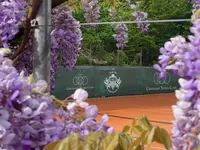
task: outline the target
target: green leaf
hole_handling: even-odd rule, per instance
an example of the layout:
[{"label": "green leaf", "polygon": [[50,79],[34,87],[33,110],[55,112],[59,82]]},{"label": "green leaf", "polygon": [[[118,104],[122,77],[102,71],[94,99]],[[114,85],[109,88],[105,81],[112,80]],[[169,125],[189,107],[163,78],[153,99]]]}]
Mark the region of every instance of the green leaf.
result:
[{"label": "green leaf", "polygon": [[200,16],[200,9],[198,9],[192,16],[192,21],[196,21]]},{"label": "green leaf", "polygon": [[100,150],[112,150],[116,148],[119,143],[119,135],[115,133],[113,134],[109,134],[107,137],[103,138],[100,144]]},{"label": "green leaf", "polygon": [[156,127],[153,141],[155,141],[161,144],[164,144],[165,148],[168,150],[172,149],[171,148],[171,139],[169,135],[165,129],[158,127]]},{"label": "green leaf", "polygon": [[129,146],[133,143],[134,139],[133,138],[130,134],[126,133],[120,133],[119,136],[119,144],[122,150],[127,150]]},{"label": "green leaf", "polygon": [[122,133],[123,132],[129,132],[130,128],[130,126],[126,126],[128,125],[124,126]]},{"label": "green leaf", "polygon": [[107,132],[102,131],[101,133],[100,131],[101,138],[103,138],[109,135]]},{"label": "green leaf", "polygon": [[133,132],[133,127],[136,126],[136,121],[137,123],[136,119],[133,119],[132,125],[131,128],[132,126],[130,133],[131,131],[131,135]]},{"label": "green leaf", "polygon": [[107,135],[103,132],[91,132],[90,134],[84,137],[84,147],[90,146],[89,147],[93,149],[91,150],[94,150],[98,148],[98,146],[100,138],[107,136],[108,134]]},{"label": "green leaf", "polygon": [[84,141],[82,145],[83,148],[79,150],[99,150],[99,145],[100,139],[106,138],[109,134],[103,131],[99,132],[92,132],[88,135],[84,137]]},{"label": "green leaf", "polygon": [[81,150],[98,150],[96,146],[95,149],[91,144],[87,143],[86,143],[82,144],[82,146],[78,149]]},{"label": "green leaf", "polygon": [[200,150],[200,147],[199,147],[195,150]]},{"label": "green leaf", "polygon": [[150,145],[153,141],[155,133],[156,128],[154,126],[148,135],[146,139],[145,145],[146,143],[149,147]]},{"label": "green leaf", "polygon": [[50,143],[44,147],[44,150],[56,150],[55,147],[59,144],[60,140],[55,142]]},{"label": "green leaf", "polygon": [[136,119],[133,119],[132,126],[135,126],[137,121]]},{"label": "green leaf", "polygon": [[28,80],[28,84],[34,83],[33,82],[33,74],[31,74],[30,76],[29,74]]},{"label": "green leaf", "polygon": [[144,150],[144,149],[142,145],[138,145],[134,150]]},{"label": "green leaf", "polygon": [[150,130],[152,129],[152,125],[151,124],[147,118],[146,116],[143,116],[138,119],[138,124],[145,130],[151,131]]},{"label": "green leaf", "polygon": [[133,148],[137,148],[141,143],[142,137],[137,138],[129,147],[128,150],[132,150]]},{"label": "green leaf", "polygon": [[101,132],[92,132],[90,133],[86,136],[84,138],[85,141],[89,142],[93,141],[91,142],[95,141],[99,140],[99,139],[101,136]]},{"label": "green leaf", "polygon": [[142,138],[141,141],[142,139],[142,143],[143,145],[146,141],[146,136],[148,133],[148,131],[144,131],[140,136]]},{"label": "green leaf", "polygon": [[108,0],[106,1],[112,5],[112,9],[116,9],[116,0]]},{"label": "green leaf", "polygon": [[135,134],[140,134],[144,131],[141,126],[137,125],[132,128],[132,129]]},{"label": "green leaf", "polygon": [[64,139],[59,142],[55,148],[55,150],[80,150],[79,146],[80,147],[81,146],[79,136],[80,138],[79,134],[71,134],[73,135],[69,135]]},{"label": "green leaf", "polygon": [[127,150],[128,146],[128,143],[124,137],[120,136],[119,139],[119,143],[122,150]]}]

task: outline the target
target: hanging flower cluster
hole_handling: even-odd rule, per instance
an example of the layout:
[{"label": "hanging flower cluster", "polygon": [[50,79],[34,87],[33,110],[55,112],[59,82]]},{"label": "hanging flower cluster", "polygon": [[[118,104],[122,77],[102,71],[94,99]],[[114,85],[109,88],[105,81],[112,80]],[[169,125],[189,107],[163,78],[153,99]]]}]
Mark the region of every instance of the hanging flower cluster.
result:
[{"label": "hanging flower cluster", "polygon": [[[114,132],[113,128],[106,126],[108,119],[108,115],[103,115],[99,123],[95,122],[98,112],[98,108],[85,102],[88,96],[87,92],[81,89],[76,90],[74,94],[70,97],[74,100],[67,105],[58,100],[44,92],[46,89],[47,85],[45,81],[40,81],[36,83],[32,83],[29,77],[24,76],[24,72],[19,73],[13,66],[11,60],[4,57],[0,55],[0,125],[0,149],[15,150],[29,150],[33,149],[37,150],[41,150],[49,143],[65,138],[68,134],[79,133],[83,136],[87,135],[91,132],[97,132],[102,130],[110,133]],[[53,100],[63,106],[58,109],[56,109],[53,104]],[[80,114],[77,108],[81,108],[84,110],[83,114]]]},{"label": "hanging flower cluster", "polygon": [[11,40],[19,30],[19,26],[21,25],[25,15],[25,8],[27,5],[25,1],[26,0],[1,0],[0,3],[0,40],[2,41],[3,45],[3,47],[8,48],[8,40]]},{"label": "hanging flower cluster", "polygon": [[[100,14],[100,8],[98,4],[99,2],[99,0],[81,0],[81,3],[83,8],[85,12],[84,16],[86,20],[87,23],[95,23],[99,22]],[[91,27],[95,27],[97,25],[90,25]]]},{"label": "hanging flower cluster", "polygon": [[126,25],[122,23],[123,24],[120,24],[116,25],[115,30],[116,34],[113,35],[113,36],[117,42],[117,43],[116,45],[119,50],[123,50],[126,45],[126,44],[128,41],[128,37],[127,33],[126,33],[128,29]]},{"label": "hanging flower cluster", "polygon": [[109,14],[113,19],[116,15],[116,10],[109,8],[111,9],[108,9]]},{"label": "hanging flower cluster", "polygon": [[161,54],[159,57],[159,65],[154,66],[160,73],[160,78],[163,79],[165,78],[166,70],[171,70],[180,77],[179,81],[180,89],[175,91],[176,96],[179,101],[178,101],[176,105],[172,106],[173,111],[175,119],[173,123],[174,127],[172,131],[173,147],[174,150],[183,149],[193,149],[197,148],[200,144],[200,123],[199,125],[200,117],[200,77],[200,19],[197,19],[194,23],[190,30],[193,35],[188,36],[189,41],[188,43],[184,37],[178,36],[169,40],[171,41],[166,42],[163,48],[160,49]]},{"label": "hanging flower cluster", "polygon": [[198,0],[188,0],[188,2],[192,3],[194,8],[192,12],[195,13],[200,7],[200,1]]},{"label": "hanging flower cluster", "polygon": [[59,50],[61,50],[62,64],[65,68],[67,71],[73,68],[76,63],[78,55],[81,49],[82,32],[81,31],[79,22],[75,19],[74,19],[72,15],[72,11],[66,6],[59,6],[55,8],[54,8],[52,12],[52,21],[53,29],[51,33],[51,45],[52,43],[51,50],[51,85],[52,85],[51,89],[53,90],[55,85],[55,76],[58,70],[58,64],[59,66],[58,59],[58,54]]},{"label": "hanging flower cluster", "polygon": [[[131,4],[131,8],[133,12],[132,11],[132,15],[135,21],[145,21],[147,19],[148,15],[147,13],[141,11],[137,11],[136,8],[138,4],[137,5]],[[137,27],[141,29],[142,32],[147,32],[148,30],[149,25],[151,24],[147,23],[141,22],[143,23],[137,23]]]}]

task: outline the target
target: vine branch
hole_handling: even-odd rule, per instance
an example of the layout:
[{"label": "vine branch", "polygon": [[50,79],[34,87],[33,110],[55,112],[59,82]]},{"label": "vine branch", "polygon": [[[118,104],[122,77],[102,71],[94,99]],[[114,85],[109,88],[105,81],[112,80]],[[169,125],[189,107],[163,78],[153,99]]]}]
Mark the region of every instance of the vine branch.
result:
[{"label": "vine branch", "polygon": [[[11,59],[16,61],[19,57],[20,56],[26,51],[25,48],[25,47],[29,40],[29,36],[31,29],[31,25],[30,21],[34,19],[35,19],[41,5],[42,1],[43,0],[32,0],[32,7],[28,17],[27,18],[24,22],[23,24],[24,24],[23,39],[18,49],[16,50],[11,58]],[[52,3],[52,8],[53,8],[67,1],[65,0],[53,0]]]},{"label": "vine branch", "polygon": [[31,23],[30,21],[34,19],[35,19],[36,16],[38,12],[42,2],[42,0],[33,0],[32,3],[32,7],[30,12],[27,18],[24,22],[24,36],[22,41],[19,47],[15,52],[11,58],[13,60],[19,55],[25,51],[25,45],[28,43],[29,39],[29,35],[31,28]]},{"label": "vine branch", "polygon": [[63,3],[67,1],[68,0],[52,0],[52,8],[54,8]]},{"label": "vine branch", "polygon": [[[52,9],[65,2],[69,0],[52,0]],[[17,39],[19,37],[24,34],[24,29],[22,28],[20,28],[18,33],[16,34],[14,39],[13,40]],[[40,0],[32,0],[35,1],[39,1],[41,4]]]}]

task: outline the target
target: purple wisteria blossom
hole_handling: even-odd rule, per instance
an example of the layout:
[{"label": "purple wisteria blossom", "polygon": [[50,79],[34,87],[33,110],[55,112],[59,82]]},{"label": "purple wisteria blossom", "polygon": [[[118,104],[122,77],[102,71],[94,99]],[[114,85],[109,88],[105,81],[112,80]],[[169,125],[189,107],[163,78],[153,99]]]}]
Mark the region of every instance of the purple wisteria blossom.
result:
[{"label": "purple wisteria blossom", "polygon": [[25,8],[27,5],[26,1],[24,0],[1,0],[0,3],[0,37],[3,44],[3,47],[8,48],[8,40],[12,40],[15,35],[19,30],[20,24],[21,26],[23,19],[24,21],[25,13]]},{"label": "purple wisteria blossom", "polygon": [[113,35],[113,36],[117,42],[117,43],[116,45],[119,50],[123,50],[126,45],[126,44],[128,41],[128,34],[126,33],[128,29],[126,25],[122,23],[123,24],[120,24],[116,25],[115,30],[116,34]]},{"label": "purple wisteria blossom", "polygon": [[[140,11],[139,11],[136,9],[138,4],[134,5],[135,4],[131,4],[130,6],[132,10],[132,15],[135,21],[144,21],[148,18],[148,14],[144,12]],[[140,22],[142,23],[138,22],[137,25],[137,27],[141,29],[142,32],[147,32],[150,24],[145,22]]]},{"label": "purple wisteria blossom", "polygon": [[[106,126],[108,120],[108,116],[104,115],[98,124],[95,120],[98,114],[98,108],[85,102],[88,96],[88,94],[85,90],[81,89],[77,89],[71,96],[72,99],[73,97],[73,101],[67,105],[63,105],[60,109],[55,108],[52,102],[54,101],[53,97],[48,94],[49,93],[44,93],[47,87],[47,83],[41,80],[36,83],[32,83],[30,77],[24,76],[25,72],[18,73],[18,71],[13,67],[13,63],[11,60],[4,57],[0,54],[0,124],[0,149],[13,150],[41,150],[48,144],[55,141],[65,138],[67,135],[79,132],[83,136],[87,135],[91,132],[98,132],[102,130],[110,133],[114,132],[113,128]],[[85,111],[81,118],[78,113],[77,107],[82,107]],[[56,120],[55,115],[60,118]]]},{"label": "purple wisteria blossom", "polygon": [[178,100],[177,104],[172,107],[175,119],[173,122],[174,127],[172,131],[172,135],[173,147],[174,150],[180,150],[195,149],[200,146],[200,127],[199,123],[200,117],[200,98],[199,94],[200,90],[200,19],[198,19],[193,23],[193,27],[190,28],[190,30],[193,35],[188,36],[189,43],[184,37],[178,36],[169,40],[171,41],[166,42],[163,48],[160,49],[161,54],[159,57],[159,65],[154,66],[157,70],[161,72],[159,77],[164,79],[166,70],[171,70],[180,77],[179,79],[180,89],[175,91],[175,95]]},{"label": "purple wisteria blossom", "polygon": [[82,32],[81,31],[79,22],[75,19],[73,18],[71,9],[66,6],[58,6],[52,10],[52,21],[53,29],[51,33],[51,89],[52,91],[55,87],[55,79],[59,64],[58,59],[58,54],[60,49],[61,52],[62,64],[65,68],[67,71],[73,68],[76,63],[78,55],[81,49]]},{"label": "purple wisteria blossom", "polygon": [[195,13],[200,7],[200,0],[188,0],[188,2],[192,3],[194,8],[192,12]]},{"label": "purple wisteria blossom", "polygon": [[[81,0],[81,3],[83,8],[85,12],[84,16],[86,20],[87,23],[95,23],[99,22],[100,14],[100,6],[98,5],[99,1],[100,0]],[[92,24],[94,25],[90,25],[91,27],[95,27],[98,25]]]},{"label": "purple wisteria blossom", "polygon": [[[62,61],[62,65],[68,70],[72,69],[76,62],[81,46],[82,35],[79,22],[74,19],[72,15],[72,11],[66,6],[58,6],[52,10],[52,24],[53,26],[51,36],[51,48],[52,46],[51,53],[51,93],[55,87],[55,82],[56,74],[58,71],[59,62],[58,64],[58,53],[61,52]],[[19,32],[19,27],[22,26],[22,23],[25,19],[26,7],[30,4],[23,0],[1,0],[0,3],[0,37],[4,47],[8,48],[8,41],[14,38],[15,34]],[[15,63],[14,65],[18,71],[25,71],[25,75],[30,75],[33,71],[33,62],[32,39],[33,35],[32,30],[29,36],[30,40],[25,47],[25,53],[22,54]]]}]

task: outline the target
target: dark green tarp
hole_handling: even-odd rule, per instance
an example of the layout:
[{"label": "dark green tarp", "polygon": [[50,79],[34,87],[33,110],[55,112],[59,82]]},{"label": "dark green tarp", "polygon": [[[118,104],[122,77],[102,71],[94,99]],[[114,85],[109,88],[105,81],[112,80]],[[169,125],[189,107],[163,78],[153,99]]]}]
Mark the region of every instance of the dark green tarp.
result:
[{"label": "dark green tarp", "polygon": [[88,91],[89,97],[120,96],[133,95],[150,94],[169,93],[173,92],[179,87],[178,85],[177,78],[173,76],[170,72],[167,72],[167,77],[164,81],[159,79],[159,73],[152,68],[148,67],[123,67],[101,66],[77,66],[71,71],[66,72],[61,66],[57,75],[56,82],[56,88],[54,91],[54,95],[59,98],[63,99],[69,96],[78,88],[82,88]]}]

